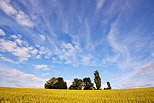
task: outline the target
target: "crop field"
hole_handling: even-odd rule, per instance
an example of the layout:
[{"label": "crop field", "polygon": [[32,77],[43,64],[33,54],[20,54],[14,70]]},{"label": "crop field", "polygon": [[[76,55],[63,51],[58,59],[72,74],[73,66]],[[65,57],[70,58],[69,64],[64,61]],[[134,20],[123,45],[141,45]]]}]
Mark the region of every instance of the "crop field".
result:
[{"label": "crop field", "polygon": [[148,88],[129,89],[125,89],[107,90],[62,90],[40,89],[22,88],[16,88],[0,87],[0,103],[154,103],[154,87]]}]

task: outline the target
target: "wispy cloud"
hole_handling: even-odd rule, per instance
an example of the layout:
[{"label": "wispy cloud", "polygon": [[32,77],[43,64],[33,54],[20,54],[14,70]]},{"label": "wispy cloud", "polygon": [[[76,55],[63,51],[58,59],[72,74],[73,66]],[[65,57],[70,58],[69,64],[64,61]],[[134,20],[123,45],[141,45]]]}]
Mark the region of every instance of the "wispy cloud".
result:
[{"label": "wispy cloud", "polygon": [[0,36],[5,36],[6,35],[3,29],[0,28]]},{"label": "wispy cloud", "polygon": [[7,15],[11,16],[21,25],[31,27],[34,25],[30,19],[28,15],[26,15],[23,11],[15,9],[12,5],[11,6],[10,0],[1,0],[0,3],[0,9],[4,11]]},{"label": "wispy cloud", "polygon": [[45,70],[49,70],[48,66],[49,67],[50,66],[46,65],[37,65],[33,64],[35,67],[35,69]]},{"label": "wispy cloud", "polygon": [[151,61],[147,63],[136,68],[135,69],[137,75],[142,75],[153,74],[154,76],[154,61]]},{"label": "wispy cloud", "polygon": [[105,0],[98,0],[96,6],[96,12],[98,12],[103,6],[105,2]]},{"label": "wispy cloud", "polygon": [[119,24],[118,26],[117,22],[114,22],[111,26],[111,28],[107,36],[107,41],[108,39],[109,44],[112,48],[112,51],[116,54],[115,57],[110,58],[111,62],[114,62],[118,64],[119,68],[123,69],[131,67],[132,64],[133,66],[137,64],[131,62],[133,61],[128,50],[127,43],[123,43],[125,42],[123,40],[119,40],[120,36],[119,30],[118,28]]},{"label": "wispy cloud", "polygon": [[0,55],[0,59],[4,60],[5,61],[13,63],[18,64],[18,62],[12,60],[3,56],[4,55]]},{"label": "wispy cloud", "polygon": [[152,54],[153,58],[154,56],[154,51]]},{"label": "wispy cloud", "polygon": [[111,28],[107,37],[108,40],[110,45],[112,46],[112,48],[118,52],[124,53],[125,51],[126,53],[126,48],[122,45],[124,44],[119,43],[118,40],[115,39],[117,39],[119,35],[118,34],[117,26],[119,26],[115,23],[113,24],[112,24]]},{"label": "wispy cloud", "polygon": [[0,81],[0,85],[7,86],[11,86],[18,87],[22,86],[23,87],[38,87],[36,88],[41,87],[39,88],[43,87],[42,84],[43,83],[47,80],[46,79],[42,79],[38,77],[34,76],[36,75],[25,73],[16,69],[10,69],[2,68],[1,66],[0,71],[1,78]]},{"label": "wispy cloud", "polygon": [[45,76],[46,76],[50,74],[51,73],[45,73],[40,75]]},{"label": "wispy cloud", "polygon": [[144,64],[139,66],[132,70],[121,75],[122,76],[116,79],[117,81],[118,79],[118,84],[121,84],[119,88],[132,88],[141,87],[154,86],[154,84],[153,80],[154,80],[152,75],[154,75],[154,61],[149,61],[151,62],[148,62]]},{"label": "wispy cloud", "polygon": [[45,41],[46,40],[46,36],[45,36],[42,34],[39,35],[42,41]]}]

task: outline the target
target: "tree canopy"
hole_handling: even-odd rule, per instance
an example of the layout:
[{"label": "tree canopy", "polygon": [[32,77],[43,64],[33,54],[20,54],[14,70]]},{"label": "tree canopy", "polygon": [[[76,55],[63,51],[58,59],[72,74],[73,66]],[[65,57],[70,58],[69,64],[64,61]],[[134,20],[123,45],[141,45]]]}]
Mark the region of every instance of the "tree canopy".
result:
[{"label": "tree canopy", "polygon": [[93,83],[91,83],[91,79],[89,77],[85,77],[84,79],[83,77],[83,86],[84,88],[82,89],[87,90],[91,90],[95,89],[93,85]]},{"label": "tree canopy", "polygon": [[52,78],[47,81],[46,82],[44,86],[46,89],[67,89],[67,83],[65,82],[64,81],[62,77],[57,77],[59,78],[54,77]]},{"label": "tree canopy", "polygon": [[78,90],[82,90],[82,79],[75,78],[73,82],[72,81],[72,85],[70,85],[69,89]]}]

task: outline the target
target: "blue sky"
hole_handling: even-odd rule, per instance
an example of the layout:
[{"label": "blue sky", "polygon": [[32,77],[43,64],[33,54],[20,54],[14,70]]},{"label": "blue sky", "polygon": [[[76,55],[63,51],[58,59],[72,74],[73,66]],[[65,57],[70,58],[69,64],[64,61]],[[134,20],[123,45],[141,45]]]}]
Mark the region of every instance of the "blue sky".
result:
[{"label": "blue sky", "polygon": [[98,70],[102,79],[102,88],[104,88],[107,81],[111,83],[112,88],[128,88],[149,87],[154,86],[154,13],[154,0],[117,0],[119,1],[111,0],[0,0],[0,86],[34,88],[43,88],[45,81],[52,77],[57,77],[62,76],[69,86],[74,78],[79,78],[90,77],[93,83],[94,76],[93,74],[95,70]]}]

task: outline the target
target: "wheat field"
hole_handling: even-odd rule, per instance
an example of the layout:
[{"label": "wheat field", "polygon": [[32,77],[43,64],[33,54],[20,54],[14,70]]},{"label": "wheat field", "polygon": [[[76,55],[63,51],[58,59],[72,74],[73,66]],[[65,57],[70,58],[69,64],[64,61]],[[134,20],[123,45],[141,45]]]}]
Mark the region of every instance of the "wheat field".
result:
[{"label": "wheat field", "polygon": [[61,90],[41,89],[23,88],[14,88],[4,87],[0,87],[0,103],[154,103],[154,87],[148,88],[129,89],[124,89],[106,90]]}]

